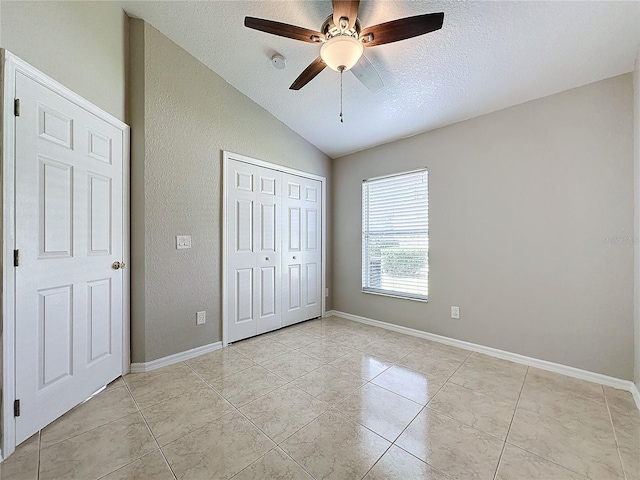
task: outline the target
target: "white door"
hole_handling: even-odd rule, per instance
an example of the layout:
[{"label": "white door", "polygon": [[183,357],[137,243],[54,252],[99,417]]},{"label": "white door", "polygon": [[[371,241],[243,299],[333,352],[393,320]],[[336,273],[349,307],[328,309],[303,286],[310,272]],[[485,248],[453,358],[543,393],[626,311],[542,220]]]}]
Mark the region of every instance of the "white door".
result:
[{"label": "white door", "polygon": [[226,253],[227,257],[227,283],[228,341],[232,342],[280,328],[281,324],[280,302],[281,298],[280,279],[281,257],[280,201],[281,193],[281,172],[238,161],[230,160],[226,171],[227,219]]},{"label": "white door", "polygon": [[20,116],[16,118],[15,225],[19,264],[15,269],[16,297],[15,359],[16,371],[16,398],[20,400],[20,415],[16,419],[16,444],[21,442],[88,397],[101,387],[122,374],[123,271],[114,269],[113,264],[123,259],[123,132],[21,73],[16,74],[16,92],[21,104]]},{"label": "white door", "polygon": [[283,189],[282,202],[284,226],[283,273],[283,299],[282,326],[289,325],[317,317],[322,316],[322,294],[321,241],[322,237],[321,224],[321,182],[299,176],[283,173]]}]

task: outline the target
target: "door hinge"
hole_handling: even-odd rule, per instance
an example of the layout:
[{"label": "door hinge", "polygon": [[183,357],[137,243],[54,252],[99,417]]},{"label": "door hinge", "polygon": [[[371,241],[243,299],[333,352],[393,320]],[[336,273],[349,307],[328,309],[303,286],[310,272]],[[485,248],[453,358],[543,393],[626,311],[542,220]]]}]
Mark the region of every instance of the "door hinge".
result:
[{"label": "door hinge", "polygon": [[19,266],[20,259],[19,256],[19,250],[17,249],[15,250],[14,251],[14,266],[17,267]]},{"label": "door hinge", "polygon": [[20,115],[20,100],[21,99],[17,98],[14,101],[14,115],[17,117],[21,116]]},{"label": "door hinge", "polygon": [[14,417],[19,417],[20,415],[20,401],[21,400],[17,399],[15,400],[14,401]]}]

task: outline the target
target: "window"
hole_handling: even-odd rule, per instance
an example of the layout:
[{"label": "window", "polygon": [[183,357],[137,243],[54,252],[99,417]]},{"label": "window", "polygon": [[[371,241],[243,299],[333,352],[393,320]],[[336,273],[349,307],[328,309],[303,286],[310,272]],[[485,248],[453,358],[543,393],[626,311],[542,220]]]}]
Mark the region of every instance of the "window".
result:
[{"label": "window", "polygon": [[427,169],[377,178],[364,181],[362,191],[362,277],[363,292],[394,296],[416,300],[427,301],[428,297],[428,176]]}]

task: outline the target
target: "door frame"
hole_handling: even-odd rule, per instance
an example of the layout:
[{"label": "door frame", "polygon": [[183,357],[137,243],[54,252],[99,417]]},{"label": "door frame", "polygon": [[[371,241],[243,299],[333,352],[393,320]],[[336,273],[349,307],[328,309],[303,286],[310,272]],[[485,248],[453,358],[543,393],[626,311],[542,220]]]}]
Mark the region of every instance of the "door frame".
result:
[{"label": "door frame", "polygon": [[325,316],[326,294],[326,265],[327,253],[326,234],[327,204],[326,185],[327,181],[325,177],[257,159],[227,151],[223,151],[221,192],[222,196],[222,237],[221,241],[222,261],[222,280],[221,284],[222,292],[221,298],[222,304],[222,344],[225,348],[228,344],[228,318],[227,299],[228,295],[227,272],[228,266],[226,237],[228,232],[227,223],[227,192],[226,177],[229,161],[234,160],[257,166],[314,180],[321,182],[322,207],[321,218],[321,240],[322,244],[321,255],[321,267],[322,301],[321,316]]},{"label": "door frame", "polygon": [[[13,254],[15,246],[15,118],[14,113],[15,79],[18,72],[41,84],[69,101],[100,118],[121,131],[123,140],[123,261],[129,265],[130,243],[129,215],[130,209],[129,194],[130,182],[129,178],[130,162],[130,127],[124,123],[49,77],[26,62],[5,49],[0,49],[0,72],[2,81],[1,112],[0,124],[2,128],[1,175],[0,187],[2,196],[2,203],[0,227],[2,231],[2,327],[2,410],[1,414],[2,426],[2,442],[0,452],[0,462],[15,451],[16,443],[13,407],[15,396],[15,270],[13,266]],[[130,319],[129,314],[130,280],[129,269],[124,269],[123,274],[123,347],[122,370],[123,374],[128,373],[130,366]]]}]

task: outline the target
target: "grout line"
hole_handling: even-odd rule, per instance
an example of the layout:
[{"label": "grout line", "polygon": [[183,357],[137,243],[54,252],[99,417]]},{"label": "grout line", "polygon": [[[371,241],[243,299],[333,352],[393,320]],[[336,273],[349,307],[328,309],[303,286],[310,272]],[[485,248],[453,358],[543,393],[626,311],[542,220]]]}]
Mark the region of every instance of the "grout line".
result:
[{"label": "grout line", "polygon": [[[407,423],[407,424],[400,433],[391,443],[391,444],[384,453],[374,464],[367,472],[365,476],[373,469],[392,446],[395,446],[402,449],[405,453],[407,451],[403,449],[396,443],[398,439],[402,436],[409,427],[415,420],[415,419],[427,409],[427,406],[431,401],[442,389],[447,384],[450,379],[466,361],[466,357],[465,360],[462,362],[460,364],[454,371],[447,379],[440,388],[438,388],[436,392],[429,399],[426,405],[424,405],[412,419],[411,421]],[[409,452],[406,453],[408,453],[424,463],[428,465],[436,470],[441,473],[439,469],[437,469],[428,463],[412,454]],[[395,392],[392,392],[391,390],[387,390],[398,395],[400,395]],[[401,359],[397,361],[400,361],[405,358],[406,358],[406,356]],[[367,383],[372,383],[372,385],[376,385],[370,381]],[[394,363],[393,366],[397,365],[397,363]],[[401,396],[403,397],[401,398],[407,398],[405,397]],[[448,475],[445,476],[449,477]],[[421,348],[423,347],[418,347]],[[403,367],[406,368],[408,367]],[[417,372],[420,373],[422,372]],[[376,378],[375,376],[374,379]],[[383,388],[385,387],[380,387]],[[416,403],[418,402],[413,402]]]},{"label": "grout line", "polygon": [[383,389],[389,392],[399,396],[404,399],[408,400],[421,406],[421,407],[425,407],[427,405],[416,401],[416,400],[412,399],[392,390],[383,386],[374,383],[372,379],[371,381],[367,381],[367,383],[379,388]]},{"label": "grout line", "polygon": [[[39,430],[38,435],[38,449],[37,470],[37,479],[39,480],[40,476],[41,456],[42,444],[41,440],[42,436],[42,430]],[[1,464],[0,466],[0,471],[1,469]]]},{"label": "grout line", "polygon": [[[192,370],[198,377],[223,398],[230,404],[233,409],[250,423],[275,445],[275,447],[273,447],[269,450],[263,455],[254,461],[250,463],[234,474],[232,478],[239,474],[242,471],[257,461],[262,458],[268,453],[275,448],[278,448],[280,444],[276,443],[273,439],[257,425],[246,415],[237,407],[233,404],[212,386],[200,375],[192,369]],[[269,394],[278,389],[290,384],[292,382],[289,382],[284,385],[273,390],[251,401],[252,402],[256,400]],[[301,465],[292,458],[292,459],[301,469],[307,473],[313,478],[315,478]],[[207,425],[212,422],[209,422],[203,426],[185,435],[186,436]],[[309,422],[310,423],[318,418],[326,412],[324,412],[319,415]],[[296,434],[300,429],[293,433]],[[241,406],[246,405],[251,402],[247,402],[248,403]],[[307,423],[302,428],[306,427]],[[287,439],[284,439],[281,443]],[[173,440],[175,441],[179,439]],[[283,452],[285,451],[281,449]]]},{"label": "grout line", "polygon": [[130,389],[128,384],[125,382],[126,389],[134,403],[135,407],[136,407],[137,411],[143,419],[152,437],[156,443],[158,447],[159,448],[160,448],[158,443],[149,426],[141,411],[141,409],[136,399],[132,393]]},{"label": "grout line", "polygon": [[[131,461],[119,466],[115,469],[101,476],[98,480],[99,480],[111,474],[128,466],[142,458],[157,451],[161,451],[159,445],[149,426],[141,412],[140,408],[135,398],[131,392],[127,383],[123,380],[124,388],[126,389],[135,405],[137,412],[132,413],[124,416],[95,428],[82,433],[86,433],[92,431],[98,428],[103,427],[128,416],[138,413],[143,420],[151,436],[158,447],[158,450],[154,450],[134,459]],[[82,434],[80,434],[68,438],[73,438]],[[175,476],[174,474],[174,480],[177,480]],[[166,457],[165,460],[166,463]]]},{"label": "grout line", "polygon": [[380,461],[395,444],[391,441],[389,445],[387,448],[382,454],[367,471],[362,478],[365,478],[375,467]]},{"label": "grout line", "polygon": [[263,459],[269,453],[274,449],[272,448],[259,457],[255,460],[246,466],[244,467],[239,471],[234,474],[230,477],[229,476],[229,480],[231,480],[241,473],[246,470],[259,461]]},{"label": "grout line", "polygon": [[511,443],[507,441],[506,443],[514,448],[518,449],[544,461],[555,465],[561,469],[566,470],[572,473],[581,479],[588,480],[590,479],[583,474],[582,474],[555,461],[528,450],[518,445]]},{"label": "grout line", "polygon": [[622,456],[620,451],[620,447],[616,432],[615,426],[613,422],[613,417],[611,412],[611,408],[609,405],[608,398],[604,389],[602,386],[604,396],[605,398],[605,402],[609,416],[610,423],[613,431],[614,439],[616,445],[616,449],[622,470],[623,476],[625,480],[628,478],[627,475],[626,470]]},{"label": "grout line", "polygon": [[525,374],[516,403],[514,409],[511,420],[509,424],[509,427],[505,436],[503,443],[502,449],[500,455],[493,478],[495,480],[497,476],[503,456],[506,447],[507,441],[517,410],[518,406],[527,377],[529,373],[529,367],[527,367]]},{"label": "grout line", "polygon": [[[479,429],[473,425],[464,422],[460,420],[438,410],[437,410],[429,405],[435,398],[442,389],[448,384],[455,385],[456,387],[467,388],[465,389],[484,395],[486,395],[481,392],[450,382],[451,379],[459,369],[463,366],[466,361],[466,358],[465,361],[457,367],[455,371],[449,376],[447,380],[436,392],[429,400],[427,404],[424,407],[424,409],[428,409],[439,415],[443,416],[452,420],[458,423],[466,426],[483,434],[494,438],[504,443],[506,439],[506,435],[504,439],[496,435]],[[514,410],[515,413],[515,407]]]},{"label": "grout line", "polygon": [[[44,448],[47,448],[77,437],[100,428],[104,427],[133,414],[133,413],[126,414],[113,419],[105,423],[96,426],[87,430],[74,434],[52,443],[45,446]],[[97,397],[93,396],[86,400],[82,403],[77,405],[57,419],[54,422],[78,408],[91,400]],[[119,388],[125,388],[123,387],[116,387],[109,391],[113,391],[112,392]],[[41,434],[42,430],[51,424],[44,426],[40,431]],[[42,443],[40,437],[40,446]],[[104,394],[104,391],[99,394]],[[133,396],[130,394],[131,398]],[[134,403],[135,405],[135,398]]]},{"label": "grout line", "polygon": [[480,434],[488,436],[500,442],[505,443],[505,439],[501,437],[491,433],[481,430],[474,426],[470,424],[460,421],[460,420],[427,405],[424,408],[440,416],[445,417],[457,423],[470,428],[480,433]]},{"label": "grout line", "polygon": [[[286,383],[267,392],[255,398],[255,399],[241,405],[239,407],[235,405],[230,401],[219,391],[213,386],[211,382],[206,379],[199,373],[191,367],[192,366],[187,365],[198,378],[218,394],[234,408],[237,410],[241,407],[258,399],[290,383],[281,377],[277,375],[276,376],[282,380],[286,382]],[[216,380],[238,374],[257,366],[261,367],[271,373],[270,371],[261,365],[256,363],[256,364],[252,366],[222,377],[218,377],[213,380]]]},{"label": "grout line", "polygon": [[[333,409],[332,405],[325,402],[319,400],[314,397],[311,397],[321,402],[328,407],[325,410],[294,432],[289,435],[278,443],[277,445],[282,449],[280,446],[290,438],[299,432],[307,426],[312,423],[325,414]],[[306,394],[310,396],[312,395]]]},{"label": "grout line", "polygon": [[[508,429],[504,438],[493,433],[488,432],[480,429],[473,425],[465,422],[461,420],[430,406],[431,401],[434,399],[437,394],[436,392],[431,398],[426,406],[424,406],[428,408],[439,415],[446,417],[456,422],[469,427],[485,435],[492,437],[501,442],[505,443],[508,433]],[[468,387],[464,386],[451,382],[447,382],[446,384],[454,385],[456,387],[465,389],[475,393],[482,396],[490,396],[482,391],[472,389]],[[444,388],[444,384],[438,391]],[[514,407],[514,415],[515,413],[515,405]],[[513,414],[512,419],[513,421]]]},{"label": "grout line", "polygon": [[[162,456],[162,452],[159,450],[153,450],[153,451],[146,453],[140,457],[137,458],[107,473],[97,478],[97,480],[102,480],[112,474],[119,471],[124,469],[136,462],[156,453],[160,453]],[[165,463],[173,475],[170,467],[167,462],[165,458]],[[174,474],[174,480],[177,480],[175,476]]]},{"label": "grout line", "polygon": [[177,476],[175,472],[174,472],[165,455],[161,447],[159,450],[159,451],[164,460],[165,463],[169,469],[174,478],[174,480],[177,480]]},{"label": "grout line", "polygon": [[449,479],[453,480],[453,477],[449,474],[435,467],[429,463],[421,459],[412,453],[408,451],[399,445],[395,444],[392,445],[401,450],[407,454],[415,458],[421,462],[424,463],[434,470],[447,479]]},{"label": "grout line", "polygon": [[[147,420],[143,414],[141,409],[137,401],[132,393],[128,384],[123,379],[123,383],[124,383],[129,394],[133,400],[139,414],[142,418],[147,428],[158,448],[158,450],[162,456],[167,466],[171,472],[175,480],[177,480],[177,476],[171,467],[161,447],[149,425]],[[135,461],[139,459],[133,460]]]},{"label": "grout line", "polygon": [[282,448],[280,446],[276,447],[278,449],[286,456],[297,465],[306,473],[313,479],[316,480],[316,477],[314,476],[309,472],[301,465],[290,455]]},{"label": "grout line", "polygon": [[[379,434],[370,429],[374,433],[384,439],[390,442],[390,444],[383,454],[382,454],[365,474],[363,478],[367,476],[369,473],[380,461],[393,446],[397,446],[396,442],[419,415],[423,412],[426,407],[421,405],[420,409],[395,438],[392,442],[383,437]],[[349,418],[346,414],[342,414]],[[364,424],[363,427],[368,428]]]},{"label": "grout line", "polygon": [[325,415],[331,410],[331,406],[329,404],[329,408],[299,429],[281,441],[280,444],[277,444],[276,448],[278,448],[297,465],[313,479],[315,480],[317,478],[297,461],[285,450],[280,446],[287,440],[305,428],[310,424],[317,420],[321,417]]},{"label": "grout line", "polygon": [[[578,472],[573,469],[561,464],[556,461],[533,452],[517,444],[508,441],[508,434],[510,431],[520,398],[518,400],[514,413],[505,442],[505,449],[507,444],[511,446],[543,460],[544,461],[555,465],[564,470],[570,471],[579,477],[587,480],[587,477],[583,474]],[[591,401],[590,399],[567,392],[568,395],[573,396],[582,400],[587,400]],[[528,367],[527,373],[525,376],[525,383],[530,373],[530,369],[536,367]],[[499,462],[500,463],[502,459],[502,454]],[[521,390],[522,391],[524,387],[524,383]],[[565,375],[561,374],[557,374],[560,375]]]},{"label": "grout line", "polygon": [[[140,407],[128,384],[126,384],[130,394],[134,401],[140,411],[150,408],[165,402],[176,398],[185,395],[188,391],[181,391],[181,392],[166,398],[156,401],[145,406],[144,408]],[[149,372],[142,372],[132,374],[134,375],[149,375],[150,373],[158,377],[162,372],[162,368],[169,367],[167,368],[175,367],[180,365],[187,368],[192,371],[194,370],[184,361],[180,361],[180,362],[155,369]],[[243,369],[238,371],[239,372],[247,369]]]},{"label": "grout line", "polygon": [[430,397],[425,407],[426,408],[436,396],[444,387],[444,386],[448,384],[451,379],[466,362],[469,357],[470,356],[467,356],[454,371],[451,375],[449,375],[447,379],[439,389],[435,392],[433,396]]}]

